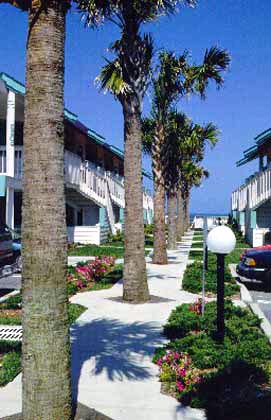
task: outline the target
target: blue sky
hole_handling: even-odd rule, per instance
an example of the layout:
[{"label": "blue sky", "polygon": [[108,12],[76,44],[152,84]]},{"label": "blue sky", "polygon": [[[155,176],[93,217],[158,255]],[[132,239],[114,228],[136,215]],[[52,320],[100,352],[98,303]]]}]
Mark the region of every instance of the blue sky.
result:
[{"label": "blue sky", "polygon": [[[175,17],[164,18],[147,28],[153,33],[157,48],[164,47],[181,53],[184,49],[188,49],[194,62],[201,61],[206,48],[217,45],[230,51],[232,61],[230,69],[225,75],[225,86],[219,91],[210,86],[205,102],[195,97],[183,100],[178,106],[196,122],[202,123],[213,121],[221,130],[220,142],[213,150],[207,150],[204,164],[211,173],[210,177],[202,186],[193,191],[191,206],[193,212],[228,212],[230,204],[230,192],[257,168],[257,162],[236,169],[235,163],[242,155],[242,151],[253,144],[253,138],[260,132],[271,126],[270,106],[271,100],[271,71],[270,34],[271,0],[205,0],[200,0],[196,9],[182,9]],[[68,108],[79,115],[82,121],[106,137],[108,142],[123,148],[123,120],[121,106],[109,95],[100,94],[94,85],[94,81],[104,61],[109,44],[118,37],[118,31],[108,23],[97,31],[85,29],[77,13],[69,13],[67,20],[65,100]],[[0,71],[4,71],[23,82],[25,73],[25,49],[27,29],[27,15],[7,6],[0,5]],[[150,101],[147,96],[144,109],[148,110]],[[145,166],[149,168],[149,163],[145,160]]]}]

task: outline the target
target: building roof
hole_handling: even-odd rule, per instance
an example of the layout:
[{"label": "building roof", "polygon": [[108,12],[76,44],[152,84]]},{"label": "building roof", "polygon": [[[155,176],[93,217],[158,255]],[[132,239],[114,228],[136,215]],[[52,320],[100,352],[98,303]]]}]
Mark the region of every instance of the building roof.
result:
[{"label": "building roof", "polygon": [[243,152],[244,155],[243,158],[238,161],[237,161],[236,165],[239,167],[255,159],[260,156],[260,151],[263,146],[267,144],[271,144],[271,128],[270,128],[266,130],[257,135],[254,139],[255,144]]},{"label": "building roof", "polygon": [[[116,156],[124,160],[124,154],[122,150],[117,147],[106,142],[104,137],[95,131],[86,126],[81,122],[76,114],[65,108],[64,113],[65,119],[71,123],[77,128],[81,131],[85,133],[89,138],[105,148],[110,151]],[[3,72],[0,74],[0,78],[5,84],[8,89],[16,93],[25,96],[25,86],[14,78]],[[144,176],[149,177],[147,178],[152,179],[152,175],[144,170],[142,172]]]}]

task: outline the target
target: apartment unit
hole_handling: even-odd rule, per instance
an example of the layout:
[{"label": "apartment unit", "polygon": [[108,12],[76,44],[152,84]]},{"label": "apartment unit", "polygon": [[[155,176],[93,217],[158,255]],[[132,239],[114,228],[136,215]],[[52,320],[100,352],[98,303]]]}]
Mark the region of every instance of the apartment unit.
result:
[{"label": "apartment unit", "polygon": [[258,170],[245,180],[243,184],[232,193],[231,202],[232,215],[249,243],[253,246],[259,246],[267,244],[271,244],[271,129],[268,129],[258,135],[254,140],[254,144],[249,149],[245,150],[243,158],[237,162],[237,166],[239,167],[257,159],[259,163]]},{"label": "apartment unit", "polygon": [[[116,147],[107,143],[103,137],[80,122],[77,116],[65,108],[65,184],[67,231],[69,242],[91,243],[98,244],[106,241],[109,232],[115,233],[117,229],[121,229],[124,223],[124,153]],[[24,114],[24,101],[25,87],[20,83],[5,73],[0,73],[0,219],[4,221],[12,228],[20,228],[21,224],[23,161],[23,136]],[[146,224],[151,223],[153,214],[153,203],[152,196],[142,187],[143,196],[144,220]],[[143,176],[149,177],[148,173],[143,172]]]}]

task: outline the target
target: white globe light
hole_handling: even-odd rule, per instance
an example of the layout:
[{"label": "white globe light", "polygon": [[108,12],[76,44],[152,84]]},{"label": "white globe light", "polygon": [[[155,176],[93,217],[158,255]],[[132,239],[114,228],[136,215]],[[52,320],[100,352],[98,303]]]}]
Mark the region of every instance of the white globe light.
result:
[{"label": "white globe light", "polygon": [[209,250],[214,253],[219,254],[228,254],[234,250],[236,243],[236,238],[233,232],[229,227],[225,226],[219,226],[214,228],[213,228],[209,233],[207,237],[207,245]]}]

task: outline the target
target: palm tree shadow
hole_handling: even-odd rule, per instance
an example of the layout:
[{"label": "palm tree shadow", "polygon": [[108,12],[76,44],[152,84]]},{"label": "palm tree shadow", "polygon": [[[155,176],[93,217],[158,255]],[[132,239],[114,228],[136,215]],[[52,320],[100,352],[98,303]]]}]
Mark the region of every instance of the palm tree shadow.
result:
[{"label": "palm tree shadow", "polygon": [[89,369],[88,375],[98,376],[102,374],[106,374],[109,381],[121,381],[125,379],[136,381],[144,380],[152,376],[150,367],[146,366],[143,358],[147,356],[152,358],[155,348],[163,344],[164,340],[158,324],[149,322],[143,323],[139,322],[127,323],[120,322],[120,320],[100,318],[87,323],[78,322],[71,327],[71,345],[72,383],[73,399],[76,403],[78,399],[79,382],[83,366],[86,361],[91,361],[91,367]]}]

